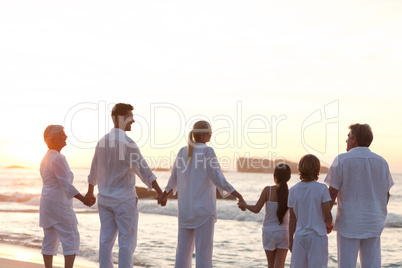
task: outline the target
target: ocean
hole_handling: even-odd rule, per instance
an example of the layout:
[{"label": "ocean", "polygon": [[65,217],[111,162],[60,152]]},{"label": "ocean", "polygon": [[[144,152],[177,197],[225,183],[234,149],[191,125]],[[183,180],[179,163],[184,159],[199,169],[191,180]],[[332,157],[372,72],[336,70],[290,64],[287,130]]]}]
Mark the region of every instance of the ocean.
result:
[{"label": "ocean", "polygon": [[[41,248],[43,233],[42,228],[38,227],[39,215],[39,204],[42,182],[38,170],[17,168],[2,168],[0,172],[1,183],[0,188],[0,242],[4,244],[11,244],[34,248]],[[234,200],[217,200],[218,221],[215,227],[213,262],[214,267],[266,267],[267,263],[261,240],[261,231],[264,209],[258,214],[239,210]],[[177,239],[177,200],[169,199],[166,207],[157,206],[156,201],[151,199],[139,199],[140,216],[139,220],[138,243],[134,256],[135,267],[174,267],[175,251]],[[394,183],[388,207],[388,215],[385,228],[382,235],[382,267],[402,267],[402,185],[402,174],[393,174]],[[99,218],[96,205],[88,209],[75,198],[74,207],[78,217],[81,240],[79,255],[91,261],[98,261]],[[248,203],[256,202],[262,190],[265,186],[274,184],[272,174],[225,172],[226,178],[244,197]],[[81,193],[86,194],[88,169],[72,169],[75,176],[74,184]],[[332,232],[329,236],[329,267],[337,267],[336,256],[336,232]],[[165,186],[169,176],[169,172],[157,171],[158,181],[161,187]],[[293,174],[289,184],[289,188],[299,181],[297,174]],[[117,242],[112,252],[117,263]],[[291,255],[289,251],[285,266],[289,267]],[[318,182],[323,182],[325,174],[321,174]],[[144,186],[139,179],[136,186]],[[335,217],[336,206],[332,212]]]}]

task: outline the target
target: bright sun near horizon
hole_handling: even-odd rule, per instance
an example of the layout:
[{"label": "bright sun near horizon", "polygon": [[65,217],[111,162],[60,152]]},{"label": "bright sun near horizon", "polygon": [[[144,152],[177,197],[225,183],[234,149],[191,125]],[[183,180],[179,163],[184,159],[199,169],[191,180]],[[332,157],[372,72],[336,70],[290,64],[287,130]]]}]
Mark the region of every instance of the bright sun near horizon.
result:
[{"label": "bright sun near horizon", "polygon": [[42,134],[48,124],[62,124],[69,138],[67,146],[62,150],[72,167],[89,167],[97,140],[111,130],[110,109],[117,102],[132,103],[136,122],[128,135],[139,144],[141,151],[153,165],[173,162],[175,155],[182,146],[186,146],[188,132],[195,120],[204,119],[212,123],[213,137],[210,143],[229,170],[235,168],[236,157],[285,158],[296,163],[304,154],[312,153],[318,156],[324,165],[329,166],[337,154],[345,152],[345,140],[351,123],[369,123],[374,131],[374,140],[370,148],[388,161],[392,172],[402,172],[402,117],[402,75],[402,2],[392,1],[281,1],[206,1],[201,4],[183,1],[156,2],[124,1],[117,3],[110,1],[93,1],[64,3],[45,0],[41,2],[0,2],[0,33],[3,40],[0,44],[0,86],[3,103],[0,108],[2,123],[0,127],[0,166],[24,166],[37,169],[46,149]]}]

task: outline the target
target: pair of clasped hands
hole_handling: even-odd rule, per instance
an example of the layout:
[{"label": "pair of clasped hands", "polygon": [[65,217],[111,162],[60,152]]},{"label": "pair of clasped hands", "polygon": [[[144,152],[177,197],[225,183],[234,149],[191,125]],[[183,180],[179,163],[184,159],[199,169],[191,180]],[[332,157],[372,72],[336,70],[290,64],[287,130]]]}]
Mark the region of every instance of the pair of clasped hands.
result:
[{"label": "pair of clasped hands", "polygon": [[96,197],[92,194],[87,193],[83,198],[83,200],[80,200],[84,203],[83,204],[89,207],[93,206],[96,202]]}]

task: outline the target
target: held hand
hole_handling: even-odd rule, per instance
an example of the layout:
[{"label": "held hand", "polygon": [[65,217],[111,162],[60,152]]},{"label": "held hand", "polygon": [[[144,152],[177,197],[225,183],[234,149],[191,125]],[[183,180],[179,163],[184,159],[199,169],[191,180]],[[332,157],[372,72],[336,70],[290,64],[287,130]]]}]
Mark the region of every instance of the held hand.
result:
[{"label": "held hand", "polygon": [[84,204],[90,207],[94,205],[96,202],[96,198],[93,194],[87,193],[85,196],[86,199],[90,199],[89,200],[87,204],[85,202]]},{"label": "held hand", "polygon": [[247,203],[243,201],[240,201],[237,203],[239,208],[243,211],[247,210],[246,209]]},{"label": "held hand", "polygon": [[85,196],[82,202],[83,202],[83,204],[89,207],[93,205],[92,202],[92,200],[88,197]]},{"label": "held hand", "polygon": [[334,227],[333,226],[332,224],[331,227],[326,226],[327,234],[331,233]]},{"label": "held hand", "polygon": [[166,206],[167,202],[167,196],[162,193],[155,197],[155,199],[157,199],[158,206],[159,205],[163,206],[162,207]]}]

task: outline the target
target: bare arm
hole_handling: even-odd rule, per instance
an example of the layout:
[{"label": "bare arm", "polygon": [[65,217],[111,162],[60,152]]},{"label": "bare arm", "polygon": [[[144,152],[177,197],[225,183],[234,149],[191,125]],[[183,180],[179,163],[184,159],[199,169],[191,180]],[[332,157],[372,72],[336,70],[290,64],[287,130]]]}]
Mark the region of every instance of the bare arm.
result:
[{"label": "bare arm", "polygon": [[241,194],[236,191],[232,192],[231,195],[232,195],[238,199],[240,203],[241,202],[245,202]]},{"label": "bare arm", "polygon": [[329,189],[328,188],[332,201],[330,203],[330,207],[332,210],[332,208],[335,203],[335,201],[338,195],[339,191],[334,188],[330,186]]},{"label": "bare arm", "polygon": [[250,205],[246,204],[245,207],[245,208],[254,213],[259,213],[262,208],[267,200],[267,194],[269,187],[265,187],[261,193],[260,197],[256,204],[254,205]]},{"label": "bare arm", "polygon": [[289,222],[289,248],[292,253],[292,251],[294,235],[296,229],[297,219],[294,212],[292,208],[289,208],[290,217]]},{"label": "bare arm", "polygon": [[324,203],[322,203],[322,207],[323,211],[324,219],[326,226],[327,230],[327,234],[331,232],[333,228],[331,209],[331,202],[333,201],[328,201]]},{"label": "bare arm", "polygon": [[153,181],[152,182],[152,188],[155,189],[155,190],[158,194],[159,197],[162,193],[162,191],[159,186],[156,180],[155,180]]}]

